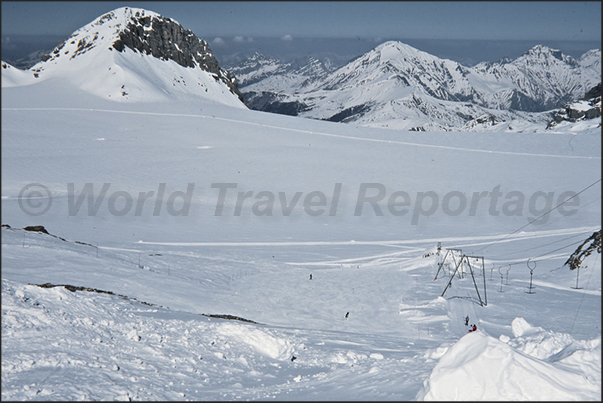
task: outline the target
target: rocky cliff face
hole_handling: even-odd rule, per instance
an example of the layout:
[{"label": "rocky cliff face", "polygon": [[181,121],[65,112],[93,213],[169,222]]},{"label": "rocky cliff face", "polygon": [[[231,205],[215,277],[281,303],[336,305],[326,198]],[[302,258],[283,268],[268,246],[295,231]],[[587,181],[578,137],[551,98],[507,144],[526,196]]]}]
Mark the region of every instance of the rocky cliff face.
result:
[{"label": "rocky cliff face", "polygon": [[577,101],[566,105],[564,108],[553,113],[553,121],[550,122],[547,128],[552,128],[564,121],[575,122],[587,119],[593,119],[601,117],[601,82],[587,92],[583,99]]},{"label": "rocky cliff face", "polygon": [[575,270],[581,265],[585,258],[592,254],[595,251],[600,254],[601,252],[601,231],[597,231],[592,234],[589,238],[582,243],[564,264],[565,265],[569,266],[570,270]]},{"label": "rocky cliff face", "polygon": [[[228,72],[220,67],[207,42],[197,37],[192,31],[183,28],[180,24],[169,18],[156,15],[147,15],[137,10],[129,19],[126,26],[119,31],[117,40],[113,41],[113,48],[121,52],[126,48],[141,52],[163,60],[172,60],[184,67],[199,67],[215,75],[216,80],[223,81],[236,96],[243,101],[243,98],[237,87],[236,78],[230,76]],[[108,14],[102,18],[110,19],[112,14]]]}]

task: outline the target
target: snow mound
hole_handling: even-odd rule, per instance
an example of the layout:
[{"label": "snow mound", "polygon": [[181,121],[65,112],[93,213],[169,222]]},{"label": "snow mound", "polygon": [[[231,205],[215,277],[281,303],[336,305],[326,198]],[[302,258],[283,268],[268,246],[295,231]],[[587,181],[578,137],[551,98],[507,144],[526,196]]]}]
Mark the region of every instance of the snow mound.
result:
[{"label": "snow mound", "polygon": [[513,320],[511,326],[514,337],[519,337],[528,332],[532,328],[525,319],[518,317]]},{"label": "snow mound", "polygon": [[283,361],[291,358],[293,351],[293,346],[289,341],[283,338],[275,336],[269,332],[254,328],[248,325],[242,325],[226,323],[219,325],[216,329],[217,333],[241,343],[247,344],[260,354],[267,356],[271,358]]},{"label": "snow mound", "polygon": [[547,331],[540,327],[532,327],[524,318],[515,318],[512,323],[512,329],[515,339],[508,341],[509,345],[526,354],[541,359],[546,359],[559,352],[572,343],[573,339],[569,334]]},{"label": "snow mound", "polygon": [[585,359],[596,364],[600,351],[600,342],[598,346],[591,345],[574,352],[567,358],[572,360],[561,359],[555,362],[544,361],[525,354],[481,331],[475,331],[464,336],[444,354],[424,384],[423,388],[417,395],[417,400],[600,400],[601,396],[600,383],[595,379],[587,377],[578,367],[570,364],[580,359]]}]

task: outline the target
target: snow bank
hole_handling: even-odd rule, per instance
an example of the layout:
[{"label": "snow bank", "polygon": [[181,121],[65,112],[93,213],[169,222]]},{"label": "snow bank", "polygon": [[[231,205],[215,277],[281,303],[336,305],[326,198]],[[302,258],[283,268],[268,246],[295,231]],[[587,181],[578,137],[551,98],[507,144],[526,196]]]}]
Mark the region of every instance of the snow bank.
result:
[{"label": "snow bank", "polygon": [[283,338],[274,336],[270,332],[261,330],[248,325],[244,325],[225,323],[217,326],[216,331],[220,334],[235,341],[244,343],[250,345],[256,352],[274,359],[281,360],[287,360],[291,358],[293,351],[293,347],[289,341]]},{"label": "snow bank", "polygon": [[573,339],[569,334],[547,331],[540,327],[533,327],[524,319],[520,317],[514,319],[511,326],[513,334],[516,337],[508,342],[514,348],[524,353],[539,359],[546,359],[559,352],[572,343]]},{"label": "snow bank", "polygon": [[[575,350],[568,356],[554,362],[549,362],[527,355],[507,344],[492,337],[481,331],[476,331],[464,336],[444,354],[424,384],[423,390],[416,395],[419,400],[601,400],[600,377],[591,375],[593,370],[591,364],[582,372],[578,366],[572,364],[578,362],[600,363],[600,343],[592,342],[588,345],[573,345]],[[593,372],[600,374],[600,366]],[[515,327],[519,328],[522,321],[518,321]]]}]

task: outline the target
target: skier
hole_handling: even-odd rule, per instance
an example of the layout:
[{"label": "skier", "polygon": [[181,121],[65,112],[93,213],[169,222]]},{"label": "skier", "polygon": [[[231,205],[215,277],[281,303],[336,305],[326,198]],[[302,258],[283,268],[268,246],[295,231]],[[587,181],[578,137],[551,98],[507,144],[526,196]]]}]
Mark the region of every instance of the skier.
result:
[{"label": "skier", "polygon": [[465,321],[465,326],[468,326],[469,324],[469,316],[466,316]]},{"label": "skier", "polygon": [[471,328],[470,327],[469,332],[473,332],[477,330],[477,328],[475,324],[473,324]]},{"label": "skier", "polygon": [[349,312],[347,312],[345,316],[346,321],[347,320],[349,316]]},{"label": "skier", "polygon": [[310,274],[309,279],[310,280],[312,280],[312,274]]}]

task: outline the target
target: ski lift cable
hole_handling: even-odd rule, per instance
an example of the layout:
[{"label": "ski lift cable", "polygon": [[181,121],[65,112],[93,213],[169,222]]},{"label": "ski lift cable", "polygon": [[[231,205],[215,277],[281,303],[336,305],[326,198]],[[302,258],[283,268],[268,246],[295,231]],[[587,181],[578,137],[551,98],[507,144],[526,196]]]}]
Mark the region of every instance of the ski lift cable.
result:
[{"label": "ski lift cable", "polygon": [[[583,240],[579,240],[570,244],[565,245],[561,247],[551,251],[549,251],[541,255],[535,257],[531,257],[527,259],[527,260],[531,260],[534,261],[539,258],[555,252],[574,245],[584,242]],[[522,259],[519,261],[511,263],[507,263],[507,261],[496,261],[495,265],[506,266],[512,266],[516,265],[523,264],[526,262],[526,259]]]},{"label": "ski lift cable", "polygon": [[555,252],[571,246],[579,244],[585,242],[582,240],[580,240],[564,246],[563,246],[559,248],[545,253],[534,258],[532,259],[537,259],[541,257]]},{"label": "ski lift cable", "polygon": [[[539,229],[540,228],[541,229],[547,226],[556,222],[561,219],[565,218],[566,217],[562,215],[562,216],[552,221],[550,221],[545,224],[540,225]],[[599,201],[602,198],[600,197],[597,198],[584,205],[577,208],[576,211],[581,210],[581,209],[586,207],[595,202]]]},{"label": "ski lift cable", "polygon": [[566,238],[545,244],[537,246],[522,250],[516,252],[505,256],[513,256],[519,253],[528,251],[541,248],[547,246],[552,245],[556,243],[562,242],[567,240],[573,238],[580,236],[584,236],[585,234],[591,232],[589,231],[584,231],[586,232],[579,233]]},{"label": "ski lift cable", "polygon": [[494,242],[479,249],[476,252],[486,249],[503,240],[516,233],[535,222],[564,204],[576,197],[590,188],[601,181],[601,178],[580,191],[564,201],[543,214],[512,232],[508,234]]},{"label": "ski lift cable", "polygon": [[571,336],[576,321],[583,302],[586,291],[590,282],[592,275],[595,270],[596,265],[599,255],[600,254],[596,254],[595,261],[588,280],[587,284],[584,288],[584,290],[582,294],[582,297],[573,322],[569,333]]}]

